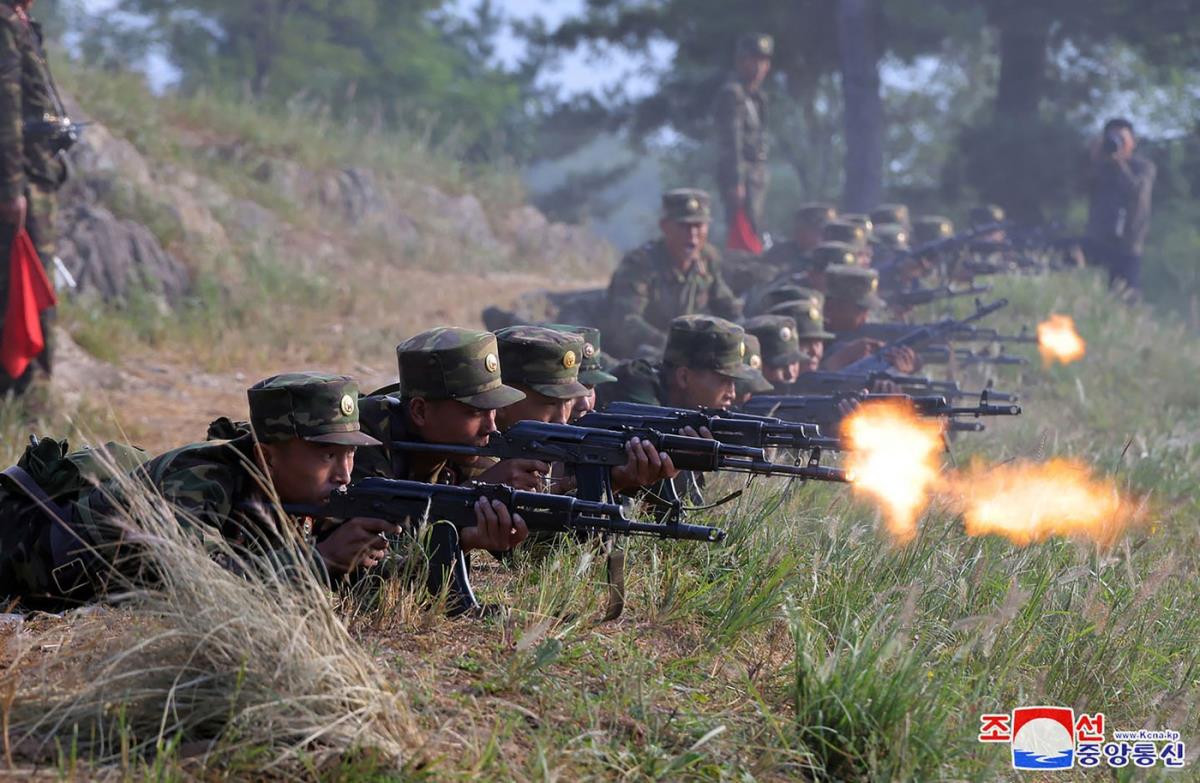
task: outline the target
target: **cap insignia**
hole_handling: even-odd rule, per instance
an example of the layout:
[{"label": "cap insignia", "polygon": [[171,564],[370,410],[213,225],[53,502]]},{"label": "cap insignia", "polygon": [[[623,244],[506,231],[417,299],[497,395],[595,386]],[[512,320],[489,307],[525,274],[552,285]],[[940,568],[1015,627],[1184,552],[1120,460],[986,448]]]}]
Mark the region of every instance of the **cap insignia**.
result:
[{"label": "cap insignia", "polygon": [[499,360],[496,354],[492,353],[488,353],[484,360],[484,365],[487,372],[492,373],[498,372],[499,368]]},{"label": "cap insignia", "polygon": [[780,329],[779,334],[779,339],[783,342],[789,342],[792,338],[793,334],[790,327],[785,326]]},{"label": "cap insignia", "polygon": [[340,410],[343,416],[350,416],[354,414],[355,410],[355,400],[350,394],[344,394],[340,401]]},{"label": "cap insignia", "polygon": [[745,358],[746,348],[745,343],[741,342],[739,345],[739,358]]},{"label": "cap insignia", "polygon": [[585,359],[591,359],[595,354],[596,350],[593,344],[589,342],[584,345],[582,353]]},{"label": "cap insignia", "polygon": [[577,358],[574,352],[569,350],[562,356],[562,364],[565,368],[570,369],[576,366]]},{"label": "cap insignia", "polygon": [[748,364],[751,369],[758,370],[762,367],[762,361],[759,355],[755,354],[750,357],[748,361]]}]

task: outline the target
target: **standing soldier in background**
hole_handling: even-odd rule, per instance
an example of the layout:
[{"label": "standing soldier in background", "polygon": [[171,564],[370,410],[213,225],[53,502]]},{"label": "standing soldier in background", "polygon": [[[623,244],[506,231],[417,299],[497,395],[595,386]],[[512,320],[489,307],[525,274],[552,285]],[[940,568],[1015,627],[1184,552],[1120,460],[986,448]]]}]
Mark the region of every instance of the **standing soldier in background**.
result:
[{"label": "standing soldier in background", "polygon": [[[765,96],[761,88],[770,70],[774,46],[773,37],[763,34],[748,34],[740,37],[737,42],[734,73],[720,91],[715,103],[715,119],[717,131],[718,161],[717,181],[723,200],[729,233],[728,247],[759,253],[762,249],[760,239],[765,229],[764,218],[765,195],[767,186],[767,161],[766,113]],[[746,242],[738,241],[737,221],[739,214],[744,215],[753,236]]]},{"label": "standing soldier in background", "polygon": [[[74,141],[73,131],[55,87],[44,52],[41,27],[27,15],[34,0],[0,0],[0,248],[4,249],[0,263],[0,311],[6,310],[8,298],[9,255],[14,239],[22,227],[26,228],[43,264],[50,265],[55,253],[55,234],[56,192],[65,181],[67,170],[61,155]],[[20,392],[26,389],[35,371],[49,376],[51,369],[50,327],[54,319],[54,309],[42,313],[42,326],[47,342],[45,349],[20,379],[12,379],[0,370],[0,393],[13,389]]]},{"label": "standing soldier in background", "polygon": [[1109,271],[1110,284],[1122,283],[1134,291],[1139,290],[1142,254],[1149,227],[1152,192],[1157,169],[1150,160],[1134,154],[1136,143],[1132,124],[1124,118],[1113,118],[1105,124],[1101,137],[1093,142],[1091,150],[1091,167],[1088,174],[1089,208],[1086,234],[1088,256]]},{"label": "standing soldier in background", "polygon": [[612,352],[620,357],[633,357],[642,345],[659,351],[666,345],[668,328],[675,317],[688,314],[707,313],[734,320],[741,316],[741,306],[725,282],[719,267],[720,255],[708,242],[710,215],[709,197],[703,190],[677,189],[663,193],[660,227],[663,236],[628,253],[615,270],[607,293],[608,323],[605,333],[610,335]]}]

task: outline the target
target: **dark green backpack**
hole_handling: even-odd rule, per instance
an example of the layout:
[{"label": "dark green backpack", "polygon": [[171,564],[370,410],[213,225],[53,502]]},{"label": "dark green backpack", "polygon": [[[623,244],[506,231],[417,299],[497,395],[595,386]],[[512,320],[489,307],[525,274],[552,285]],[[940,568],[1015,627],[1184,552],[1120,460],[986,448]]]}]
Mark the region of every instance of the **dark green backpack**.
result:
[{"label": "dark green backpack", "polygon": [[54,560],[51,550],[51,530],[69,518],[74,502],[104,481],[131,471],[149,459],[149,454],[140,448],[109,442],[98,448],[86,448],[71,452],[67,440],[31,437],[31,442],[15,466],[0,472],[0,597],[20,598],[23,605],[30,608],[59,608],[55,597],[61,592],[54,583]]}]

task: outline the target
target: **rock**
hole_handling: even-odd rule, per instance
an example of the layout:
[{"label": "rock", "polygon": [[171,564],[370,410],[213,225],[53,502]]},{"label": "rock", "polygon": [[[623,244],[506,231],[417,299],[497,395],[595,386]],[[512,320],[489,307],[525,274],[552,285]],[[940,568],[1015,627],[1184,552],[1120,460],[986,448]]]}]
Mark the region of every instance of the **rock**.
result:
[{"label": "rock", "polygon": [[54,371],[51,377],[52,387],[63,399],[69,408],[75,408],[87,397],[95,401],[97,390],[116,391],[124,388],[125,380],[120,370],[113,366],[92,356],[83,350],[64,329],[56,329],[54,333],[55,357]]},{"label": "rock", "polygon": [[167,302],[174,302],[187,293],[190,285],[190,277],[185,267],[161,247],[156,239],[146,227],[133,221],[119,219],[106,209],[93,204],[79,203],[65,209],[62,222],[65,230],[59,241],[59,255],[76,280],[80,292],[93,291],[106,300],[123,301],[131,290],[143,290],[160,296]]}]

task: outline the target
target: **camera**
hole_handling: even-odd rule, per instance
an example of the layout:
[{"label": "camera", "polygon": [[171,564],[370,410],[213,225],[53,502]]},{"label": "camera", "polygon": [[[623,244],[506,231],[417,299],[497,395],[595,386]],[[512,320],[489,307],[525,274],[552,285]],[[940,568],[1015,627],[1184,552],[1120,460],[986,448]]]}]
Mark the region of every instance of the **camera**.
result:
[{"label": "camera", "polygon": [[1106,154],[1112,156],[1124,147],[1124,140],[1123,135],[1118,128],[1105,132],[1102,143],[1102,151]]}]

